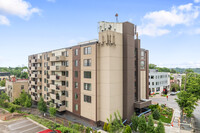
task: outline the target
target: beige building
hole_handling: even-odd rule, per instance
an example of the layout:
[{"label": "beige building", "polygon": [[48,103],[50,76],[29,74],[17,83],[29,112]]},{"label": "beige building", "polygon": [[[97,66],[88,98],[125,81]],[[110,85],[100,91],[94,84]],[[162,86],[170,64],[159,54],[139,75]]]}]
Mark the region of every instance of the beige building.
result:
[{"label": "beige building", "polygon": [[10,80],[6,80],[6,92],[7,94],[10,98],[10,102],[13,102],[17,97],[18,99],[20,95],[23,90],[28,93],[28,80],[26,79],[15,79],[15,77],[14,77]]},{"label": "beige building", "polygon": [[140,41],[137,36],[136,26],[128,22],[123,23],[101,22],[99,24],[99,40],[95,40],[79,43],[78,45],[70,47],[37,54],[29,56],[29,89],[33,100],[37,103],[41,95],[47,103],[53,102],[58,111],[63,112],[69,112],[97,123],[106,122],[108,117],[115,112],[119,111],[123,118],[130,120],[130,119],[134,112],[142,112],[145,108],[151,104],[151,101],[147,100],[149,98],[148,75],[148,51],[144,49],[140,48]]}]

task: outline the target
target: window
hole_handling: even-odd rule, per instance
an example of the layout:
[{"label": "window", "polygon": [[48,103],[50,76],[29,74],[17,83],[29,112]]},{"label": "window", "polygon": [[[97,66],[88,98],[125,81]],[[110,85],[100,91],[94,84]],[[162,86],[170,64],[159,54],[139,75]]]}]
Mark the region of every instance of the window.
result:
[{"label": "window", "polygon": [[69,96],[68,91],[65,91],[65,96],[68,97]]},{"label": "window", "polygon": [[62,101],[62,106],[66,105],[65,104],[65,101]]},{"label": "window", "polygon": [[65,95],[65,91],[61,91],[63,97]]},{"label": "window", "polygon": [[62,86],[65,86],[66,84],[66,82],[64,81],[62,81]]},{"label": "window", "polygon": [[64,71],[62,71],[62,76],[65,76],[66,74],[66,72]]},{"label": "window", "polygon": [[75,82],[75,88],[78,88],[78,82]]},{"label": "window", "polygon": [[51,62],[51,66],[55,66],[55,62]]},{"label": "window", "polygon": [[77,101],[78,97],[78,94],[76,92],[75,94],[75,98]]},{"label": "window", "polygon": [[68,77],[68,71],[66,71],[66,77]]},{"label": "window", "polygon": [[52,53],[52,56],[55,56],[55,53]]},{"label": "window", "polygon": [[66,81],[66,87],[70,86],[69,85],[68,81]]},{"label": "window", "polygon": [[91,47],[85,47],[84,50],[84,54],[87,55],[87,54],[91,54]]},{"label": "window", "polygon": [[62,62],[62,66],[64,66],[68,67],[69,65],[68,61],[64,61],[66,62]]},{"label": "window", "polygon": [[91,91],[91,83],[84,83],[84,90],[88,90]]},{"label": "window", "polygon": [[78,104],[75,104],[75,110],[78,111]]},{"label": "window", "polygon": [[76,78],[78,77],[78,71],[74,71],[76,72],[74,73]]},{"label": "window", "polygon": [[77,57],[78,53],[78,49],[75,49],[75,54]]},{"label": "window", "polygon": [[145,62],[143,61],[141,61],[141,64],[140,68],[143,69],[145,68]]},{"label": "window", "polygon": [[24,88],[24,85],[21,85],[21,90],[25,89]]},{"label": "window", "polygon": [[152,82],[152,85],[154,85],[154,82]]},{"label": "window", "polygon": [[84,95],[84,102],[92,103],[91,102],[91,96]]},{"label": "window", "polygon": [[89,71],[84,71],[84,78],[91,78],[91,72]]},{"label": "window", "polygon": [[151,79],[154,79],[154,76],[151,76]]},{"label": "window", "polygon": [[91,66],[91,59],[84,59],[84,66]]},{"label": "window", "polygon": [[77,68],[78,64],[78,60],[75,60],[75,65]]},{"label": "window", "polygon": [[68,106],[68,101],[65,101],[65,104],[67,108]]}]

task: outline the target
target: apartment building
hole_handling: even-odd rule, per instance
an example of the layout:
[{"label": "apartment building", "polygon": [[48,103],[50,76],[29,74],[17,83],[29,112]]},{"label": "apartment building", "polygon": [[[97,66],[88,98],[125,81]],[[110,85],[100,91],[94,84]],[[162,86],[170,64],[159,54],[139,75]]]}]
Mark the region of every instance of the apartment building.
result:
[{"label": "apartment building", "polygon": [[135,111],[141,112],[152,103],[149,99],[149,88],[148,83],[149,79],[148,72],[148,57],[149,59],[148,50],[140,48],[140,40],[138,37],[135,24],[127,22],[122,23],[104,22],[99,22],[99,39],[83,42],[75,46],[32,55],[28,56],[29,66],[29,90],[33,100],[37,103],[41,95],[47,103],[52,102],[59,112],[64,112],[71,113],[94,122],[97,123],[107,122],[107,118],[112,114],[117,111],[122,115],[123,119],[127,119],[129,121]]},{"label": "apartment building", "polygon": [[149,86],[150,92],[151,94],[158,93],[162,93],[165,88],[168,92],[170,89],[170,73],[166,72],[158,72],[158,70],[154,69],[150,69],[149,72]]},{"label": "apartment building", "polygon": [[28,93],[28,79],[17,79],[14,77],[12,78],[10,79],[12,80],[6,80],[6,86],[5,84],[6,89],[5,89],[7,94],[10,98],[10,102],[13,102],[17,97],[18,99],[20,95],[23,90]]}]

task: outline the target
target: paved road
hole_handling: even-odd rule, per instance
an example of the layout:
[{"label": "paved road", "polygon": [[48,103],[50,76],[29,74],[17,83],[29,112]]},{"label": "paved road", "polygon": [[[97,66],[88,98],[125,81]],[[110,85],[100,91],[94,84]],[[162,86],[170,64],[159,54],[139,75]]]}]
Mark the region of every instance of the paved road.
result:
[{"label": "paved road", "polygon": [[0,122],[0,133],[36,133],[40,131],[45,130],[44,128],[36,124],[29,120],[24,118],[25,119],[22,119],[14,121],[4,122]]},{"label": "paved road", "polygon": [[[156,98],[152,97],[152,99],[151,97],[152,101],[157,102],[161,104],[165,104],[170,107],[171,107],[180,111],[180,109],[178,105],[175,100],[175,98],[177,98],[176,94],[175,96],[169,96],[168,101],[167,100],[165,97],[154,97]],[[195,125],[196,130],[197,128],[196,132],[200,133],[200,103],[199,101],[198,105],[194,111]]]}]

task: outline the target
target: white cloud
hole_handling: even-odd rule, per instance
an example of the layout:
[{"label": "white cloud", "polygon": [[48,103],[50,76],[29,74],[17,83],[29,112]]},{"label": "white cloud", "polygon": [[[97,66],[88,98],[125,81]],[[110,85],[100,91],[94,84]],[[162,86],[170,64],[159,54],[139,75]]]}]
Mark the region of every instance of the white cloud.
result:
[{"label": "white cloud", "polygon": [[53,3],[57,1],[55,0],[46,0],[49,2],[53,2]]},{"label": "white cloud", "polygon": [[177,6],[179,7],[173,6],[170,11],[163,10],[151,12],[146,14],[143,18],[143,24],[137,28],[141,35],[156,36],[160,36],[165,34],[170,33],[170,30],[165,27],[168,26],[172,27],[179,24],[185,25],[189,25],[193,23],[194,20],[198,18],[200,11],[199,12],[199,7],[195,6],[191,3],[187,3],[189,4]]},{"label": "white cloud", "polygon": [[6,16],[0,15],[0,25],[10,25],[10,21],[8,20]]},{"label": "white cloud", "polygon": [[186,62],[178,63],[170,64],[160,63],[156,65],[159,67],[164,67],[173,68],[177,67],[182,68],[199,68],[200,66],[200,62],[189,61],[191,62]]},{"label": "white cloud", "polygon": [[200,3],[200,0],[194,0],[195,3]]},{"label": "white cloud", "polygon": [[40,12],[41,11],[37,8],[32,8],[32,5],[24,0],[0,0],[0,12],[1,14],[10,15],[14,15],[26,20],[28,20],[32,14],[37,13],[39,14]]}]

